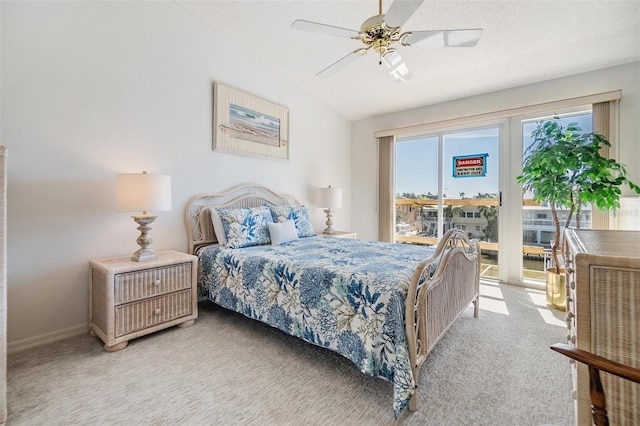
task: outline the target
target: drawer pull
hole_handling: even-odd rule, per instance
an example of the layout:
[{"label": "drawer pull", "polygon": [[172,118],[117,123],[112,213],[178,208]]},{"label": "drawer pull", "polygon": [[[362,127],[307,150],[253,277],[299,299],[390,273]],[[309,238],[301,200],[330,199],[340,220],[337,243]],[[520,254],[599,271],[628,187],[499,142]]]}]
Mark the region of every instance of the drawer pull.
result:
[{"label": "drawer pull", "polygon": [[161,280],[158,279],[154,281],[154,285],[156,286],[160,286],[161,284]]},{"label": "drawer pull", "polygon": [[574,269],[570,267],[567,267],[566,271],[568,274],[572,274],[574,273]]},{"label": "drawer pull", "polygon": [[161,314],[161,310],[160,308],[156,308],[154,312],[155,315],[159,315]]},{"label": "drawer pull", "polygon": [[570,283],[570,287],[573,291],[575,288],[575,281],[571,281]]}]

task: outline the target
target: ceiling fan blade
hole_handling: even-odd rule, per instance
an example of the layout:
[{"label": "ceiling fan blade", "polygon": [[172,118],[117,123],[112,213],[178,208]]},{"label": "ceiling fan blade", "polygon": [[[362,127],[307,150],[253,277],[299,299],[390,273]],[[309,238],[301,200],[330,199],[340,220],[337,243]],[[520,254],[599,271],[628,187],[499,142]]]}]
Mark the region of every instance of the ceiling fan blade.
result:
[{"label": "ceiling fan blade", "polygon": [[329,77],[333,75],[361,57],[367,52],[367,48],[361,48],[350,53],[345,56],[316,74],[316,76],[323,77]]},{"label": "ceiling fan blade", "polygon": [[483,33],[483,29],[464,29],[462,30],[423,31],[407,32],[401,36],[401,43],[408,46],[419,43],[432,47],[475,47]]},{"label": "ceiling fan blade", "polygon": [[291,25],[291,29],[327,34],[336,36],[352,38],[358,35],[358,31],[335,26],[304,20],[295,20]]},{"label": "ceiling fan blade", "polygon": [[391,28],[396,28],[402,26],[413,14],[423,2],[425,0],[395,0],[390,6],[385,16],[385,24]]},{"label": "ceiling fan blade", "polygon": [[406,64],[398,52],[394,49],[389,49],[382,55],[382,59],[386,66],[390,68],[390,73],[396,82],[402,82],[410,79],[412,75],[408,68]]}]

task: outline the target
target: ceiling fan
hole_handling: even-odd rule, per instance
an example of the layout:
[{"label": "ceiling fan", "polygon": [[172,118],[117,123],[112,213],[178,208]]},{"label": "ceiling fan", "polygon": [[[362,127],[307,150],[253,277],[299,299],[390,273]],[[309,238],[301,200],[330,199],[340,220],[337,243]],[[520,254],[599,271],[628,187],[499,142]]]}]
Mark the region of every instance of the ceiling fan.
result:
[{"label": "ceiling fan", "polygon": [[395,0],[390,6],[386,14],[382,14],[382,0],[379,0],[379,14],[365,20],[358,31],[349,29],[300,19],[293,22],[291,28],[297,30],[301,30],[351,38],[362,42],[364,46],[348,54],[319,72],[317,76],[328,77],[355,61],[372,49],[380,55],[380,64],[384,63],[390,70],[391,75],[397,83],[408,80],[412,75],[404,61],[394,46],[397,42],[401,46],[411,46],[420,42],[431,47],[472,47],[477,44],[482,34],[482,29],[433,30],[429,31],[413,31],[401,32],[401,27],[415,12],[424,0]]}]

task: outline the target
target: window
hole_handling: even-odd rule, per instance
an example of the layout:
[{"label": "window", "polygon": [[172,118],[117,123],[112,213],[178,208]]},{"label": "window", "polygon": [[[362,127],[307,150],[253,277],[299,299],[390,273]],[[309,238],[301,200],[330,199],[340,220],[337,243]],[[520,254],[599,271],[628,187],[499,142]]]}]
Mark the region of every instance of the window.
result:
[{"label": "window", "polygon": [[[483,251],[483,277],[496,277],[503,281],[538,286],[541,273],[528,265],[541,257],[542,248],[548,246],[553,234],[549,209],[522,196],[521,188],[515,188],[513,181],[521,170],[523,152],[530,143],[531,123],[541,118],[550,118],[555,115],[575,121],[580,114],[594,117],[583,121],[584,116],[577,119],[583,131],[597,131],[608,137],[615,149],[617,141],[618,103],[621,96],[620,90],[541,104],[525,104],[519,107],[477,115],[375,132],[379,147],[379,197],[382,213],[394,205],[393,196],[401,192],[408,182],[422,183],[422,187],[417,186],[410,191],[425,196],[421,204],[431,212],[424,216],[430,219],[424,231],[416,229],[410,234],[411,238],[395,238],[400,242],[426,236],[425,244],[433,244],[441,234],[454,225],[459,227],[464,221],[470,229],[481,226],[481,231],[474,231]],[[469,184],[459,188],[458,182],[472,183],[481,179],[451,179],[452,151],[454,156],[488,153],[487,161],[488,171],[501,171],[494,187],[487,190],[477,190]],[[581,227],[607,228],[609,218],[606,214],[603,224],[600,212],[587,208],[581,212]],[[492,128],[498,129],[497,150],[484,149],[479,134]],[[379,214],[379,235],[383,238],[393,231],[391,215]],[[514,225],[520,232],[497,232],[505,224]],[[397,149],[401,145],[416,142],[414,156],[409,153],[410,149]],[[522,226],[501,218],[513,218],[522,217]],[[473,222],[468,219],[467,210],[474,211]],[[463,146],[467,152],[458,152],[452,149]],[[396,149],[389,155],[389,141]],[[491,274],[485,274],[486,267],[493,269]],[[395,174],[395,181],[390,178],[389,170]],[[396,199],[396,208],[404,201]],[[391,182],[395,183],[395,188],[388,187]],[[418,153],[418,145],[425,150]],[[406,175],[411,177],[411,182],[405,179]]]},{"label": "window", "polygon": [[[549,206],[545,204],[539,205],[532,203],[532,193],[524,193],[522,211],[523,223],[522,244],[525,255],[522,271],[523,279],[533,282],[545,282],[544,269],[549,265],[544,265],[544,259],[535,253],[542,248],[549,248],[555,237],[555,226]],[[590,132],[592,128],[592,112],[583,110],[559,115],[563,127],[572,122],[577,122],[583,132]],[[538,120],[553,118],[549,116],[542,116],[521,121],[523,148],[523,159],[527,152],[527,148],[534,142],[531,136],[532,131],[536,128]],[[581,228],[591,228],[591,206],[583,206],[581,214]],[[569,211],[564,208],[558,208],[557,213],[561,228],[564,227]],[[576,226],[575,214],[571,221],[570,226]],[[526,256],[527,252],[531,255]]]}]

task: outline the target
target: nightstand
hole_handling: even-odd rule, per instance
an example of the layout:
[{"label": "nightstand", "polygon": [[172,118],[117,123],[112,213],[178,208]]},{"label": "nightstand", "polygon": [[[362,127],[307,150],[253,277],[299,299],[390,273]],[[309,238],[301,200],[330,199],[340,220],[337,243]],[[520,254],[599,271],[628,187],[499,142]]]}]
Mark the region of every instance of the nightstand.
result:
[{"label": "nightstand", "polygon": [[333,234],[325,234],[321,233],[317,235],[322,236],[329,237],[342,238],[347,238],[356,239],[357,237],[355,232],[345,231],[337,231]]},{"label": "nightstand", "polygon": [[98,336],[104,343],[104,349],[108,351],[117,351],[125,348],[130,340],[175,325],[185,327],[193,324],[198,315],[197,310],[197,257],[175,251],[163,251],[157,253],[159,259],[142,262],[131,261],[130,256],[95,260],[90,260],[90,307],[89,328],[91,333]]}]

